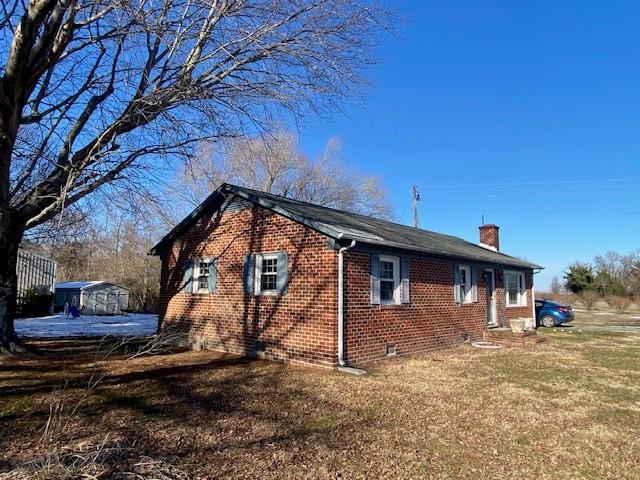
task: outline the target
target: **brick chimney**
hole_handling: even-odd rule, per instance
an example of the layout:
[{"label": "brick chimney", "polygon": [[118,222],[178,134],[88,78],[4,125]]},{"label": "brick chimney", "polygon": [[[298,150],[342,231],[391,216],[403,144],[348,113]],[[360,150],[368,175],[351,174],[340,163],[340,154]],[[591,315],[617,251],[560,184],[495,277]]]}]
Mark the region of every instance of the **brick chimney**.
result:
[{"label": "brick chimney", "polygon": [[487,224],[485,225],[481,225],[479,228],[480,245],[484,247],[492,250],[499,251],[499,226],[492,224]]}]

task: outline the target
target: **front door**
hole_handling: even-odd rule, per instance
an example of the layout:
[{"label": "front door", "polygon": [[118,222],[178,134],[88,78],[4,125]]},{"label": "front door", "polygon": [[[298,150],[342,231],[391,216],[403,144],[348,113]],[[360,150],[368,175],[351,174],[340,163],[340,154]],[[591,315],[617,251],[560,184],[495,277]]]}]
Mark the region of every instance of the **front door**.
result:
[{"label": "front door", "polygon": [[495,287],[495,274],[493,270],[488,269],[485,271],[486,285],[487,311],[487,326],[491,327],[495,327],[497,325],[496,320],[496,310]]}]

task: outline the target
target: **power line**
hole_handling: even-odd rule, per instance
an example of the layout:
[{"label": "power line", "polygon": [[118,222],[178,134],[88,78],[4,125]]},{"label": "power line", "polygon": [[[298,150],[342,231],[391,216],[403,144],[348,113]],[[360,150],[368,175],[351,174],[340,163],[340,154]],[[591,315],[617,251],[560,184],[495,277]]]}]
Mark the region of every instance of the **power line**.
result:
[{"label": "power line", "polygon": [[[544,199],[557,198],[583,198],[586,200],[598,200],[604,197],[636,197],[640,195],[640,191],[626,191],[608,192],[605,194],[595,194],[583,192],[545,192],[541,193]],[[459,192],[437,193],[432,193],[431,197],[438,199],[446,199],[451,197],[462,198],[466,201],[473,199],[497,199],[512,198],[515,196],[524,194],[525,192],[521,191],[515,192]],[[535,195],[535,192],[526,192],[528,194]]]},{"label": "power line", "polygon": [[640,211],[626,211],[622,212],[610,211],[569,211],[547,210],[508,210],[466,209],[446,209],[434,208],[429,211],[446,212],[484,213],[516,214],[519,215],[525,215],[529,214],[538,215],[549,215],[553,214],[570,215],[601,215],[612,216],[616,215],[633,216],[640,216]]},{"label": "power line", "polygon": [[482,187],[513,186],[538,185],[552,185],[556,184],[560,185],[569,184],[584,184],[593,183],[598,184],[626,182],[640,182],[640,178],[627,178],[625,179],[609,179],[587,180],[566,180],[544,181],[522,182],[491,183],[477,184],[440,184],[432,185],[428,188],[442,188],[463,187],[467,188]]},{"label": "power line", "polygon": [[[439,195],[458,192],[463,193],[467,192],[472,193],[499,192],[507,192],[514,191],[518,192],[525,191],[537,191],[543,186],[539,185],[523,185],[519,186],[513,185],[513,186],[491,187],[451,187],[446,190],[435,191],[434,194]],[[578,193],[582,192],[601,191],[640,192],[637,185],[567,185],[557,184],[557,191],[575,192]]]}]

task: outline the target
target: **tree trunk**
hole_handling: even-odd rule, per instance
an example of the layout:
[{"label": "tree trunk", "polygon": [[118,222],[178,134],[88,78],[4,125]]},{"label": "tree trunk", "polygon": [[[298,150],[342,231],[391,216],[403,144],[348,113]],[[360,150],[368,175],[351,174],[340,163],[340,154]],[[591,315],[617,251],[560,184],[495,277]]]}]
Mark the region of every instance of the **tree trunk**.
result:
[{"label": "tree trunk", "polygon": [[18,249],[24,230],[15,228],[13,213],[11,209],[11,163],[19,122],[19,116],[15,104],[15,92],[7,89],[6,75],[0,82],[0,353],[21,351],[22,347],[14,329],[14,324],[17,302],[17,277],[16,272]]},{"label": "tree trunk", "polygon": [[0,258],[0,353],[14,353],[26,351],[15,333],[14,324],[17,308],[17,279],[16,268],[21,234],[17,235],[15,231],[11,231],[10,223],[0,224]]}]

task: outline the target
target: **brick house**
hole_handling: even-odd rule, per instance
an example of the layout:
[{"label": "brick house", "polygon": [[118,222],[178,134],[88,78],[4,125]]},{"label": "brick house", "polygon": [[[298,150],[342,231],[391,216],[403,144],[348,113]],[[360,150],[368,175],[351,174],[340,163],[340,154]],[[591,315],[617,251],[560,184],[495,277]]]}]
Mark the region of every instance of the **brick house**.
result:
[{"label": "brick house", "polygon": [[480,226],[480,245],[457,238],[231,185],[223,184],[149,252],[162,259],[160,328],[174,327],[196,348],[207,348],[279,360],[329,366],[360,365],[389,356],[423,352],[481,338],[488,328],[506,326],[511,318],[528,318],[528,327],[533,328],[534,302],[533,275],[537,265],[499,252],[498,226]]}]

